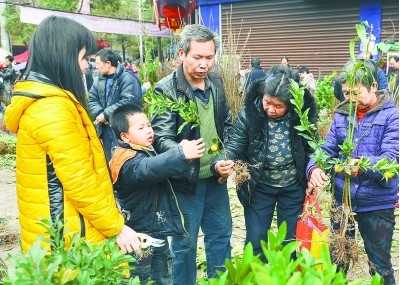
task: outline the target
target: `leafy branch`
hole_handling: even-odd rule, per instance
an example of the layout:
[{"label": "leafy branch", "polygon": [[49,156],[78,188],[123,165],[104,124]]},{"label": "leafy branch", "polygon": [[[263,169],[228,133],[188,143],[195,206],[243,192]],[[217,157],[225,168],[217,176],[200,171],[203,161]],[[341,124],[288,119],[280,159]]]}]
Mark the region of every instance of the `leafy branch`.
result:
[{"label": "leafy branch", "polygon": [[45,285],[50,284],[57,284],[61,285],[74,284],[132,284],[141,284],[138,277],[127,279],[124,273],[131,269],[128,262],[134,262],[134,257],[120,250],[115,241],[115,237],[109,239],[99,244],[91,244],[86,240],[81,238],[78,233],[72,235],[58,217],[54,223],[49,219],[41,219],[38,225],[44,227],[47,237],[39,235],[37,241],[32,245],[27,253],[19,253],[8,257],[11,264],[7,271],[7,275],[1,280],[1,284],[41,284]]},{"label": "leafy branch", "polygon": [[[326,142],[326,140],[318,137],[318,132],[316,126],[309,121],[308,116],[309,109],[303,110],[304,105],[303,101],[304,93],[304,87],[300,87],[295,81],[291,85],[291,92],[293,96],[291,102],[295,107],[295,111],[298,115],[300,119],[300,125],[294,127],[301,132],[298,134],[307,139],[308,143],[315,151],[311,157],[315,160],[316,165],[322,169],[326,170],[330,170],[333,166],[336,173],[344,172],[346,175],[350,176],[354,167],[359,167],[363,172],[370,170],[381,173],[386,182],[399,173],[399,166],[395,160],[390,160],[385,157],[380,160],[374,165],[371,166],[370,158],[360,157],[355,163],[352,157],[352,152],[357,145],[353,143],[355,115],[353,115],[352,122],[348,128],[346,138],[343,144],[338,146],[341,150],[340,153],[345,157],[344,161],[337,158],[332,158],[322,149],[322,145]],[[349,103],[350,104],[349,109],[355,114],[351,99]]]},{"label": "leafy branch", "polygon": [[185,121],[178,129],[177,134],[179,134],[187,124],[192,123],[191,129],[200,126],[201,122],[197,111],[197,107],[194,101],[185,102],[181,97],[176,100],[171,100],[164,92],[162,95],[158,95],[152,91],[148,91],[145,97],[144,96],[144,101],[148,104],[149,108],[148,111],[150,116],[153,116],[155,114],[160,115],[164,114],[168,110],[174,112],[178,112],[180,117]]},{"label": "leafy branch", "polygon": [[389,160],[386,158],[384,158],[380,160],[374,165],[370,168],[374,171],[377,171],[381,173],[387,183],[389,178],[390,179],[394,177],[394,175],[398,175],[399,171],[399,164],[394,160]]},{"label": "leafy branch", "polygon": [[[197,127],[201,125],[201,121],[198,113],[196,103],[193,101],[185,102],[181,97],[176,100],[171,100],[164,92],[161,96],[154,93],[154,91],[149,91],[144,98],[144,101],[149,105],[148,111],[150,116],[155,114],[160,115],[164,113],[168,110],[174,112],[178,112],[180,117],[185,121],[178,129],[177,134],[179,134],[186,125],[190,123],[192,124],[191,128]],[[223,143],[219,137],[213,138],[209,148],[208,149],[208,154],[222,155],[222,152],[219,143],[223,146]],[[224,152],[225,158],[226,160],[226,156]]]},{"label": "leafy branch", "polygon": [[321,79],[318,79],[316,83],[315,96],[315,100],[319,110],[327,109],[328,110],[332,110],[333,106],[334,93],[334,89],[332,85],[332,81],[333,81],[336,75],[336,72],[332,72],[331,74],[325,76]]},{"label": "leafy branch", "polygon": [[309,121],[308,117],[309,109],[303,111],[304,105],[304,87],[299,87],[298,83],[292,81],[291,86],[291,92],[294,98],[289,101],[295,106],[294,110],[299,117],[300,121],[300,125],[294,127],[299,131],[299,134],[307,140],[309,145],[315,150],[314,154],[311,156],[319,167],[325,170],[329,170],[332,166],[328,163],[329,156],[326,152],[322,150],[322,145],[326,142],[325,139],[319,137],[317,127]]}]

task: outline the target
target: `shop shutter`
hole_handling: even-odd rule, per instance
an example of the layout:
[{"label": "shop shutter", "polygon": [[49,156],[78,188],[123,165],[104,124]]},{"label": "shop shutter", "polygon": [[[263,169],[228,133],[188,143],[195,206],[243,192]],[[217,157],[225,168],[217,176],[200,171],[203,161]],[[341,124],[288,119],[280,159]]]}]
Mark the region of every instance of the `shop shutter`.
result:
[{"label": "shop shutter", "polygon": [[[262,68],[267,69],[272,65],[279,64],[281,56],[289,56],[290,64],[295,69],[299,66],[304,65],[308,67],[315,77],[323,76],[335,70],[339,70],[349,58],[349,41],[356,36],[355,25],[359,20],[360,1],[348,1],[338,0],[328,1],[308,0],[286,1],[275,1],[265,0],[263,1],[249,1],[238,3],[222,5],[221,17],[222,29],[222,41],[226,42],[229,29],[233,29],[234,33],[239,37],[239,51],[245,41],[250,30],[250,36],[242,57],[242,68],[249,64],[251,58],[256,57],[261,58]],[[226,20],[230,18],[231,24]]]},{"label": "shop shutter", "polygon": [[398,42],[399,40],[399,4],[398,0],[384,0],[383,3],[382,19],[381,34],[381,40],[384,41],[388,39],[389,37],[393,39]]}]

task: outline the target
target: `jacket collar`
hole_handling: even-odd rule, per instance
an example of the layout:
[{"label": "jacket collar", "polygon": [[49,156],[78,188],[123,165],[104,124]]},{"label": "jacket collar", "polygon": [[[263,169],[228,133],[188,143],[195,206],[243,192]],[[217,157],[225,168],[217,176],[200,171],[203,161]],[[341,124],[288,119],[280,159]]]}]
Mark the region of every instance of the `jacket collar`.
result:
[{"label": "jacket collar", "polygon": [[[194,100],[193,90],[192,86],[188,81],[183,71],[183,64],[180,64],[178,67],[172,74],[173,81],[176,86],[178,96],[182,97],[186,96]],[[215,83],[210,79],[215,78],[215,75],[211,71],[205,79],[206,83],[206,88],[211,88],[213,95],[217,91],[216,88]]]},{"label": "jacket collar", "polygon": [[[116,70],[114,74],[114,80],[121,77],[125,69],[122,65],[118,64]],[[100,78],[103,79],[107,78],[106,77],[106,75],[102,74],[100,74]]]},{"label": "jacket collar", "polygon": [[174,82],[176,82],[177,93],[181,96],[193,92],[189,92],[190,89],[191,91],[191,87],[184,74],[183,69],[183,64],[182,64],[178,66],[178,67],[173,73]]},{"label": "jacket collar", "polygon": [[113,156],[109,163],[112,181],[114,185],[117,182],[119,174],[125,162],[130,159],[136,156],[136,151],[132,149],[117,147],[114,152]]},{"label": "jacket collar", "polygon": [[26,80],[18,82],[14,85],[13,98],[11,104],[7,108],[6,112],[9,119],[8,118],[7,128],[15,133],[18,131],[20,118],[24,113],[27,108],[32,104],[38,100],[45,98],[54,97],[63,97],[73,101],[78,105],[80,105],[74,95],[70,92],[66,90],[60,88],[52,84],[50,80],[45,76],[35,72],[31,72]]},{"label": "jacket collar", "polygon": [[113,185],[117,182],[119,174],[125,162],[130,159],[136,156],[137,152],[138,151],[142,150],[146,151],[153,151],[153,149],[151,145],[150,148],[134,144],[129,144],[124,142],[120,140],[118,140],[118,145],[119,145],[115,150],[113,155],[109,163],[111,174]]},{"label": "jacket collar", "polygon": [[129,143],[127,143],[123,141],[120,139],[117,140],[117,145],[122,148],[132,149],[138,151],[142,151],[140,150],[147,151],[154,151],[154,149],[152,145],[151,145],[148,147],[147,147],[140,145]]},{"label": "jacket collar", "polygon": [[[244,101],[246,116],[250,122],[252,122],[255,131],[263,129],[263,122],[268,119],[268,117],[263,109],[262,104],[262,99],[264,95],[264,80],[259,80],[252,83],[249,88]],[[309,108],[308,116],[311,123],[316,123],[317,114],[315,102],[313,97],[309,91],[306,88],[304,91],[304,102],[303,111]],[[288,109],[290,120],[292,125],[300,125],[300,120],[298,116],[294,111],[294,105],[291,104]]]},{"label": "jacket collar", "polygon": [[48,84],[52,84],[52,81],[44,75],[33,71],[31,71],[28,75],[26,80],[30,80],[32,81],[44,83]]},{"label": "jacket collar", "polygon": [[[391,100],[391,96],[387,90],[379,90],[377,96],[378,94],[378,101],[375,105],[374,107],[367,111],[367,114],[377,112],[385,108],[386,108],[387,103]],[[343,101],[336,107],[335,112],[340,114],[349,115],[349,102],[347,101]]]}]

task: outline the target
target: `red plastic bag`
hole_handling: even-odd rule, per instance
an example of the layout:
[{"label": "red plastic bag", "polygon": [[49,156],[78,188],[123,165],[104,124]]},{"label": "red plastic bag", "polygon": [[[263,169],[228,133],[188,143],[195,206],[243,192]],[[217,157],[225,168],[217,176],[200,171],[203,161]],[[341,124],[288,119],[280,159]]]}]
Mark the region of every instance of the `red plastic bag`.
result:
[{"label": "red plastic bag", "polygon": [[301,244],[299,248],[300,250],[304,248],[308,249],[312,255],[316,258],[320,258],[321,247],[324,243],[328,243],[329,230],[326,225],[322,223],[322,217],[320,209],[314,195],[310,195],[305,198],[303,206],[303,213],[300,218],[297,222],[296,233],[296,240],[300,242]]}]

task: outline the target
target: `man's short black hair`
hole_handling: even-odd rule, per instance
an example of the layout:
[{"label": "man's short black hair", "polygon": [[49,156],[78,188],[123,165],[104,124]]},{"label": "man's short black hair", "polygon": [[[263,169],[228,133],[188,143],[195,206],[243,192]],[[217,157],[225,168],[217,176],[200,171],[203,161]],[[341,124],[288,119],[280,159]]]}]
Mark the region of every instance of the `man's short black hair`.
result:
[{"label": "man's short black hair", "polygon": [[260,67],[261,63],[261,60],[258,58],[253,58],[251,61],[251,66],[254,67]]},{"label": "man's short black hair", "polygon": [[111,65],[115,67],[117,67],[120,60],[122,60],[119,54],[110,49],[102,49],[96,53],[96,56],[99,56],[101,61],[104,62],[110,61]]},{"label": "man's short black hair", "polygon": [[15,61],[14,60],[14,57],[10,55],[8,55],[4,58],[7,59],[11,62]]},{"label": "man's short black hair", "polygon": [[309,69],[305,66],[300,66],[298,69],[298,73],[302,73],[307,72],[305,73],[309,74]]}]

